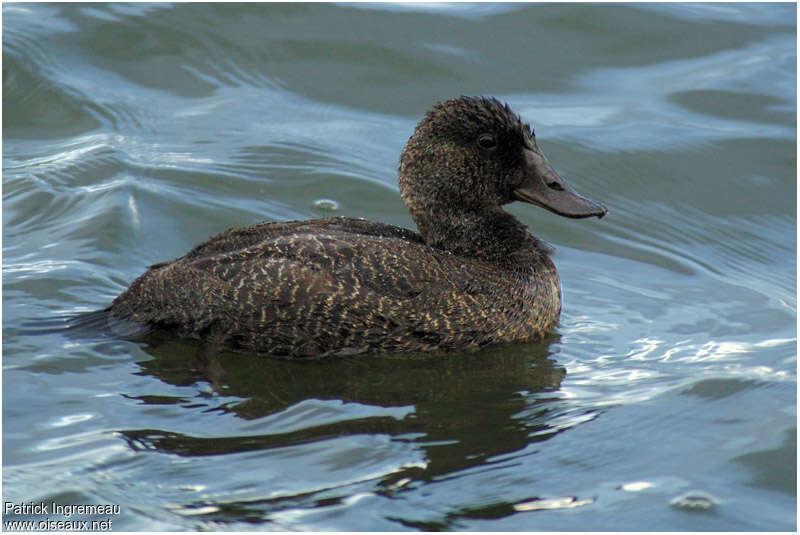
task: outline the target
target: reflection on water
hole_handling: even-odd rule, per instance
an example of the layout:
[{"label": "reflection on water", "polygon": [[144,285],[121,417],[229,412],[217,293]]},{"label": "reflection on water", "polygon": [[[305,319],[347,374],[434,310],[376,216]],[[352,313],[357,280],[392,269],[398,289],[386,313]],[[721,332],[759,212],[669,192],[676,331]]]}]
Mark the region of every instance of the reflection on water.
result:
[{"label": "reflection on water", "polygon": [[[123,504],[115,529],[503,530],[793,530],[796,520],[796,8],[793,4],[459,5],[3,4],[3,487],[5,500]],[[508,208],[537,235],[553,245],[565,297],[558,333],[539,344],[412,358],[372,357],[311,362],[262,360],[227,354],[214,361],[198,361],[194,345],[173,341],[149,345],[26,327],[28,321],[46,326],[66,314],[103,308],[150,264],[171,259],[225,228],[259,222],[345,215],[413,227],[396,189],[397,157],[421,114],[435,101],[463,94],[492,94],[506,101],[535,127],[538,141],[560,174],[587,195],[609,204],[610,214],[596,225],[564,220],[527,206]],[[689,510],[669,504],[684,495],[714,497],[710,510]]]},{"label": "reflection on water", "polygon": [[[196,346],[167,342],[149,350],[155,359],[139,362],[141,375],[151,375],[166,383],[183,387],[206,382],[211,390],[202,388],[194,398],[146,395],[126,396],[150,407],[175,406],[207,413],[228,414],[261,424],[240,426],[245,435],[219,434],[213,429],[182,433],[163,429],[118,429],[133,451],[174,454],[184,457],[200,457],[255,452],[260,456],[287,456],[293,447],[343,441],[350,437],[380,437],[411,445],[416,453],[401,463],[380,464],[382,452],[359,448],[352,459],[330,460],[358,471],[362,465],[374,465],[361,479],[372,481],[382,495],[393,496],[415,482],[451,476],[466,470],[490,466],[501,456],[516,455],[586,419],[587,412],[562,407],[558,390],[565,373],[539,344],[494,348],[479,352],[430,354],[305,361],[249,359],[235,353],[198,361]],[[299,492],[290,485],[277,486],[271,499],[219,502],[191,505],[191,514],[209,521],[239,518],[231,513],[245,508],[262,521],[286,507],[286,501],[329,506],[343,499],[340,480],[331,487],[319,482],[312,493],[304,486]],[[516,509],[513,503],[493,503],[493,515],[536,508],[529,504]],[[273,431],[267,435],[253,432],[266,426]],[[429,530],[436,525],[419,524]]]},{"label": "reflection on water", "polygon": [[[421,354],[417,356],[375,356],[362,358],[298,361],[247,358],[236,354],[228,354],[201,361],[197,360],[194,347],[168,342],[151,350],[155,359],[139,363],[143,374],[153,375],[166,383],[183,386],[206,380],[215,394],[240,398],[245,401],[223,404],[217,408],[248,420],[263,418],[288,409],[309,399],[354,403],[375,407],[377,413],[383,415],[388,407],[404,408],[400,413],[390,412],[391,422],[363,421],[363,427],[328,429],[332,417],[325,415],[321,433],[370,432],[388,432],[393,435],[405,433],[423,433],[428,439],[440,433],[435,429],[447,421],[447,434],[459,428],[459,436],[450,438],[456,447],[463,448],[475,440],[483,440],[495,434],[474,431],[483,426],[504,427],[515,421],[514,415],[528,408],[532,398],[534,406],[560,397],[542,397],[542,393],[557,391],[565,372],[548,357],[542,345],[505,347],[470,353]],[[513,440],[506,427],[503,439],[493,440],[497,451],[513,450],[527,443],[527,432],[548,428],[546,418],[548,411],[543,407],[536,412],[542,421],[520,421],[516,426],[520,436]],[[149,404],[184,403],[161,397],[152,400],[146,396],[141,401]],[[442,414],[458,413],[465,407],[471,407],[457,419],[442,418]],[[304,434],[309,432],[307,415],[302,422]],[[453,459],[469,459],[472,455],[448,455]],[[485,444],[474,450],[489,455]]]}]

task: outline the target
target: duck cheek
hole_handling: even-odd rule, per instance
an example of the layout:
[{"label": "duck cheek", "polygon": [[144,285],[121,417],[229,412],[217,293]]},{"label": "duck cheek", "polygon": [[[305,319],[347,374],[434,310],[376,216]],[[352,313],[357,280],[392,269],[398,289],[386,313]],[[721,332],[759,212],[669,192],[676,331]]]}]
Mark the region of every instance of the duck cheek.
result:
[{"label": "duck cheek", "polygon": [[504,187],[500,195],[501,197],[501,205],[509,204],[519,200],[516,195],[515,191],[524,185],[525,178],[523,172],[517,172],[508,177],[503,183]]}]

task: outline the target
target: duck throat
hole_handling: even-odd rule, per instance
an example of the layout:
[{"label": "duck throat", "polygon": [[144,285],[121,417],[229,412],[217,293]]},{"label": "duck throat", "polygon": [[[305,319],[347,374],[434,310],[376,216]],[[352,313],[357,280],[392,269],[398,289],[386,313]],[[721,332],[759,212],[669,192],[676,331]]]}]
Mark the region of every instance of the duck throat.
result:
[{"label": "duck throat", "polygon": [[478,211],[454,212],[445,210],[411,214],[424,240],[430,246],[457,255],[473,258],[478,258],[504,265],[526,265],[547,256],[547,248],[528,232],[525,226],[513,216],[499,207]]}]

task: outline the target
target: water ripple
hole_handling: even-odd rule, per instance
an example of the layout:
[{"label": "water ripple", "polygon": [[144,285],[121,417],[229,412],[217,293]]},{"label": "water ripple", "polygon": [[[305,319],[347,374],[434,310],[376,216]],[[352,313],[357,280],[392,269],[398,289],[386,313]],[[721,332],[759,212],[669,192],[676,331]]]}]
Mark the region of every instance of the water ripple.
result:
[{"label": "water ripple", "polygon": [[[791,529],[797,512],[790,471],[769,468],[790,466],[796,425],[796,5],[548,5],[134,4],[3,4],[3,271],[4,323],[3,490],[9,499],[123,503],[119,529],[531,530],[642,529]],[[336,205],[338,213],[412,226],[395,186],[398,154],[420,116],[433,101],[461,94],[494,93],[533,123],[548,158],[579,191],[610,205],[603,221],[566,221],[527,206],[508,208],[554,245],[564,298],[560,326],[542,342],[427,358],[370,358],[296,364],[222,355],[219,374],[197,369],[195,344],[68,339],[60,334],[34,334],[18,327],[26,319],[104,306],[151,263],[171,258],[227,227],[260,221],[304,218]],[[712,515],[688,515],[668,504],[695,487],[720,497]]]}]

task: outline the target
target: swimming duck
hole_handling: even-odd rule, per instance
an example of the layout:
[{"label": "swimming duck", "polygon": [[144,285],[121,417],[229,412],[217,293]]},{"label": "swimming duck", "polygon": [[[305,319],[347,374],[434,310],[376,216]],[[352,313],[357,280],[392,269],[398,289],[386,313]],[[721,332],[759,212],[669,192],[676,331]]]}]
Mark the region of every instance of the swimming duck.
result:
[{"label": "swimming duck", "polygon": [[221,232],[177,259],[153,265],[106,309],[112,320],[200,339],[218,348],[288,357],[315,357],[373,352],[423,351],[537,340],[556,327],[561,307],[560,282],[547,247],[501,206],[516,201],[538,205],[570,219],[606,215],[603,205],[576,194],[552,168],[535,142],[534,131],[506,105],[493,98],[464,96],[435,104],[417,126],[400,156],[398,177],[401,196],[419,231],[348,217],[286,222],[268,222]]}]

